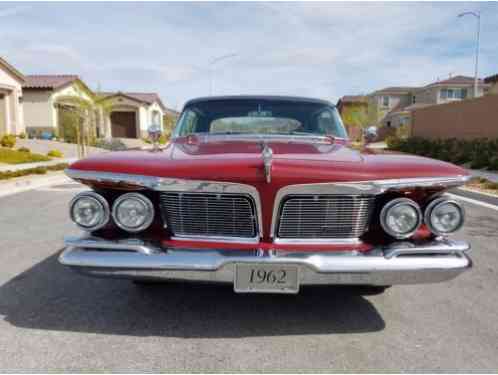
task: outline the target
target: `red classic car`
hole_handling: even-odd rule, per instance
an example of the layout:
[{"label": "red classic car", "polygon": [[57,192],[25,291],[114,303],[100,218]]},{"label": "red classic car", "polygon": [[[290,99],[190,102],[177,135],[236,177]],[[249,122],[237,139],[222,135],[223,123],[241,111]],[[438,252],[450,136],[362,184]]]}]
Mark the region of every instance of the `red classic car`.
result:
[{"label": "red classic car", "polygon": [[[381,291],[392,284],[434,283],[452,279],[471,266],[468,243],[447,238],[462,226],[465,214],[459,203],[444,194],[448,188],[462,185],[469,178],[465,170],[448,163],[404,154],[376,153],[365,147],[362,152],[352,149],[344,126],[334,105],[326,101],[304,98],[268,96],[232,96],[194,99],[186,103],[169,144],[146,151],[127,151],[102,154],[75,162],[65,171],[69,177],[89,186],[92,190],[80,193],[70,202],[70,216],[73,222],[87,233],[80,238],[65,238],[66,247],[59,259],[62,264],[92,276],[128,278],[140,283],[161,280],[229,283],[238,292],[297,293],[301,285],[346,284],[366,285]],[[150,133],[155,140],[158,134],[157,128]]]}]

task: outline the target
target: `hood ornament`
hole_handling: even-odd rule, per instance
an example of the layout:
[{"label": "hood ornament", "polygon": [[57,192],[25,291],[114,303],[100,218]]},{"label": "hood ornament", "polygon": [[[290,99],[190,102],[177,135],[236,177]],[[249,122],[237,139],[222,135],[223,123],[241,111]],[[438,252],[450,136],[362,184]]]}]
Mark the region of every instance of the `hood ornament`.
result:
[{"label": "hood ornament", "polygon": [[264,170],[266,178],[266,182],[269,183],[271,182],[271,171],[272,167],[273,151],[266,143],[262,143],[262,157],[264,165]]}]

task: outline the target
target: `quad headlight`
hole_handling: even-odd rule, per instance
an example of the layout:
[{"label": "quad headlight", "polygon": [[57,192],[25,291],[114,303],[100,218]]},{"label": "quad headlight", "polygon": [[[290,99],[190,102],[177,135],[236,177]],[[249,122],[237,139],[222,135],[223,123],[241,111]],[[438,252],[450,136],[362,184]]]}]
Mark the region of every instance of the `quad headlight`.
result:
[{"label": "quad headlight", "polygon": [[431,202],[426,208],[424,218],[425,223],[432,232],[439,235],[445,235],[456,231],[462,227],[464,220],[464,209],[457,201],[444,198],[438,198]]},{"label": "quad headlight", "polygon": [[420,208],[417,203],[410,199],[406,198],[399,198],[391,201],[386,204],[381,211],[380,220],[381,225],[385,232],[398,239],[402,239],[407,238],[414,234],[419,228],[422,222],[422,214]]},{"label": "quad headlight", "polygon": [[70,203],[70,216],[72,221],[82,229],[88,231],[95,231],[105,226],[109,222],[110,216],[110,210],[107,201],[100,195],[94,192],[84,192],[75,196]]},{"label": "quad headlight", "polygon": [[137,193],[127,193],[116,199],[113,205],[112,214],[114,221],[120,228],[129,232],[138,232],[144,230],[150,226],[154,218],[154,210],[152,202],[148,198],[141,194]]}]

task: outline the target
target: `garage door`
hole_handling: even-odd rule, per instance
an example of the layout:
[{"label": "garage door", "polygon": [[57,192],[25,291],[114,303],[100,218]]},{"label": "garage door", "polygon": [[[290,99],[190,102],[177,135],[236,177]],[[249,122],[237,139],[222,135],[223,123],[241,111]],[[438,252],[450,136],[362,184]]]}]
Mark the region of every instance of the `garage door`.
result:
[{"label": "garage door", "polygon": [[118,111],[111,113],[111,117],[112,137],[119,138],[137,138],[136,125],[136,112],[122,112]]}]

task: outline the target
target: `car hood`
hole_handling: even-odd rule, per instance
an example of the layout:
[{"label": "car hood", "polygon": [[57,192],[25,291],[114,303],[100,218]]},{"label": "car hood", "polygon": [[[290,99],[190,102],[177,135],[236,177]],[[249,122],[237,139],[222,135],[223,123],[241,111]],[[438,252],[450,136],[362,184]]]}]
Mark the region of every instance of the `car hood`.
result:
[{"label": "car hood", "polygon": [[[266,184],[261,141],[204,141],[181,138],[169,143],[162,151],[128,151],[104,153],[75,162],[69,168],[86,171],[120,173],[189,179],[247,183],[255,185]],[[368,150],[358,151],[336,142],[308,142],[300,141],[278,142],[266,142],[273,152],[271,172],[271,181],[273,186],[322,182],[340,182],[422,177],[433,177],[466,175],[465,170],[449,163],[411,155],[390,153],[374,153]]]}]

